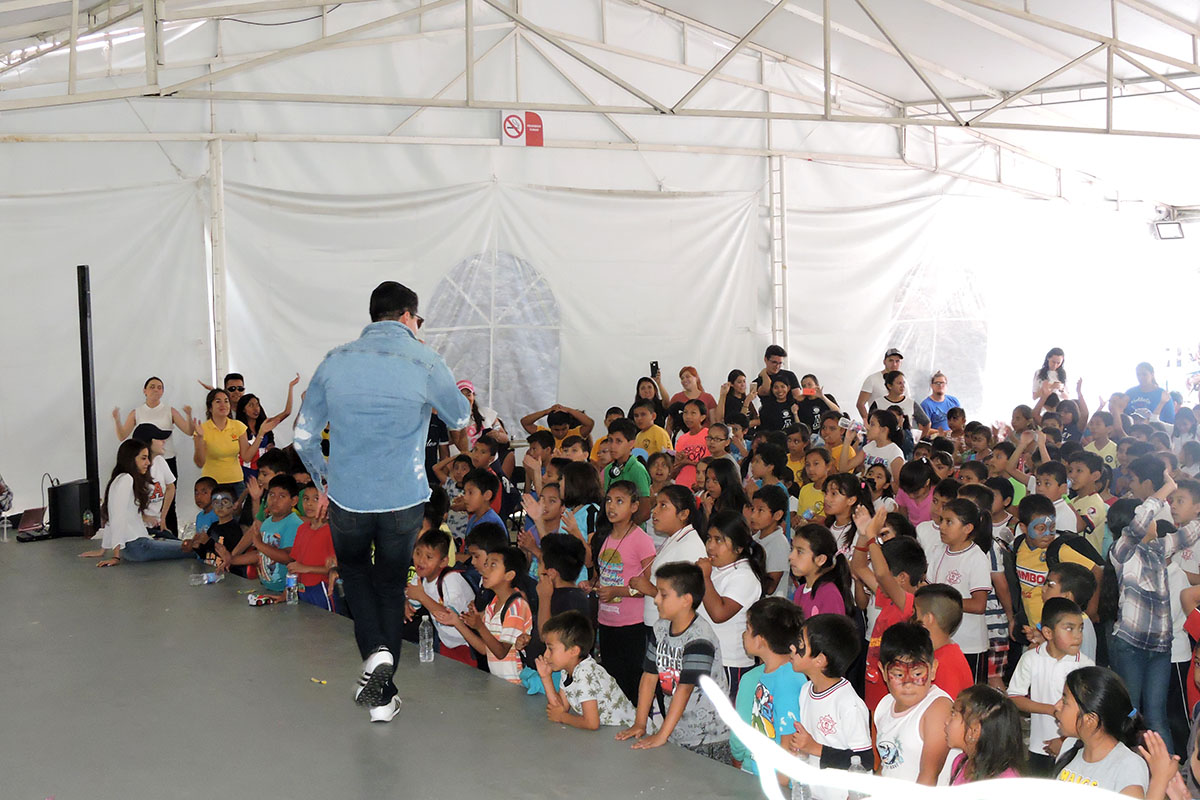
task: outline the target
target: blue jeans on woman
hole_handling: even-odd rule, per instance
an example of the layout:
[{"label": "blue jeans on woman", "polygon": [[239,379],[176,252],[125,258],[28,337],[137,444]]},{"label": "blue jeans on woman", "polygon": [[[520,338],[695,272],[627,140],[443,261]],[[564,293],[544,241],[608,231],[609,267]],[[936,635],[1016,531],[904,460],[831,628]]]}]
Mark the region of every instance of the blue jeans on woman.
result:
[{"label": "blue jeans on woman", "polygon": [[1133,705],[1142,715],[1148,727],[1161,735],[1169,752],[1173,750],[1173,742],[1166,716],[1167,710],[1167,697],[1172,665],[1170,651],[1156,652],[1136,647],[1118,636],[1113,636],[1109,638],[1108,653],[1111,668],[1121,677],[1129,692]]},{"label": "blue jeans on woman", "polygon": [[121,551],[122,559],[132,562],[195,558],[195,554],[182,551],[182,543],[178,540],[163,539],[158,541],[147,536],[130,541],[123,545]]}]

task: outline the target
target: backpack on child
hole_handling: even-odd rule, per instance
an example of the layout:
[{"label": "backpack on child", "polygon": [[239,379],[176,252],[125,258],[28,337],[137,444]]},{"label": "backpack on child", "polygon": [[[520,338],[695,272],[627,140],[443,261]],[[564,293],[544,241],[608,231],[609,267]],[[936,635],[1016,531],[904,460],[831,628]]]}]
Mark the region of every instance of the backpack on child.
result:
[{"label": "backpack on child", "polygon": [[[1048,571],[1056,569],[1060,563],[1059,553],[1065,544],[1069,544],[1074,551],[1098,565],[1105,565],[1107,560],[1102,558],[1084,536],[1073,533],[1058,534],[1048,546],[1045,560]],[[1011,597],[1020,599],[1022,595],[1021,586],[1016,567],[1016,555],[1028,536],[1022,534],[1015,539],[1012,545],[1010,556],[1005,558],[1004,566]],[[1015,634],[1020,642],[1022,627],[1029,624],[1023,602],[1014,602],[1014,610],[1016,619]]]}]

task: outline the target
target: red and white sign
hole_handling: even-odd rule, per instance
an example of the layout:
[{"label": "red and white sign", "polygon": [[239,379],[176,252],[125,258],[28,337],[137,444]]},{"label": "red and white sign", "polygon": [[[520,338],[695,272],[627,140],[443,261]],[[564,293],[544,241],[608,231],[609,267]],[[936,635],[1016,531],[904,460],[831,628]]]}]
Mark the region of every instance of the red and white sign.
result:
[{"label": "red and white sign", "polygon": [[501,140],[503,145],[537,147],[542,147],[544,142],[543,131],[543,124],[540,115],[534,112],[501,112]]}]

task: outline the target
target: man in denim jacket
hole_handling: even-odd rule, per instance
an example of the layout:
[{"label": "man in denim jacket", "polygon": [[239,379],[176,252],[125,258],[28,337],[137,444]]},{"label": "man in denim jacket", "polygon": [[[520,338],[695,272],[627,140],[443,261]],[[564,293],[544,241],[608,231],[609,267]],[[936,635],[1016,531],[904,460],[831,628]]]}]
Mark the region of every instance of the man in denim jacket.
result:
[{"label": "man in denim jacket", "polygon": [[[400,702],[392,677],[402,641],[407,573],[430,488],[425,473],[425,442],[432,408],[453,431],[468,424],[470,408],[443,359],[416,338],[418,299],[414,292],[397,282],[382,282],[370,296],[370,323],[358,339],[330,351],[317,369],[306,392],[294,434],[294,447],[318,486],[324,485],[320,514],[328,513],[334,546],[357,641],[364,663],[355,701],[369,707],[372,722],[388,722],[399,712]],[[328,462],[320,452],[321,434],[328,422],[331,434]]]}]

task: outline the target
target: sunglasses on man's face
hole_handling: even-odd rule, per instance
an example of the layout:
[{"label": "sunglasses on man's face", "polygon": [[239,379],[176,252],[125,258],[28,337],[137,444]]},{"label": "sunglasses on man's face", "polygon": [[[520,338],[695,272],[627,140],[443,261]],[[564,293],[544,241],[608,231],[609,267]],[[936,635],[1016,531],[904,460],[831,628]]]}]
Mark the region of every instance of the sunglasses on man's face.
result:
[{"label": "sunglasses on man's face", "polygon": [[230,386],[226,388],[226,391],[231,392],[245,392],[245,386]]}]

